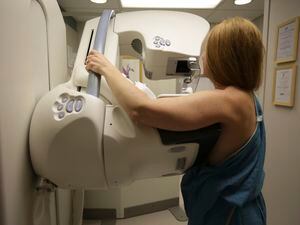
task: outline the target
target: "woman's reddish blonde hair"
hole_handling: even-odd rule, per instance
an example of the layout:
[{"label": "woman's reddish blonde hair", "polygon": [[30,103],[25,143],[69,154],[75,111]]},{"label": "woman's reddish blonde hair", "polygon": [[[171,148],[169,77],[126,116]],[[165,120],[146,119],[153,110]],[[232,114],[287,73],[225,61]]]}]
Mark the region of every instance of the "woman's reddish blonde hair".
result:
[{"label": "woman's reddish blonde hair", "polygon": [[261,75],[263,59],[263,54],[264,50],[262,42],[261,34],[257,27],[251,21],[238,17],[227,19],[214,27],[210,31],[206,40],[205,55],[205,63],[207,67],[208,76],[216,85],[229,86],[234,86],[247,91],[251,91],[255,90],[260,86],[261,80]]}]

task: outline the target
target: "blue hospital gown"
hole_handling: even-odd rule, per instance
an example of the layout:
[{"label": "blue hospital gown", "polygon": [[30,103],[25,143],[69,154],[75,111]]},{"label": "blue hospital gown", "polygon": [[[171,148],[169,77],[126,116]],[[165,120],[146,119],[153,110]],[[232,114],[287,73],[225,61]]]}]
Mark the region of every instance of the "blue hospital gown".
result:
[{"label": "blue hospital gown", "polygon": [[255,101],[257,120],[257,124],[255,132],[246,144],[236,153],[219,165],[214,166],[200,165],[195,165],[186,172],[182,180],[181,185],[185,208],[189,220],[188,225],[266,225],[266,210],[264,200],[261,192],[264,179],[264,172],[263,168],[265,155],[265,130],[262,115],[262,109],[256,97]]}]

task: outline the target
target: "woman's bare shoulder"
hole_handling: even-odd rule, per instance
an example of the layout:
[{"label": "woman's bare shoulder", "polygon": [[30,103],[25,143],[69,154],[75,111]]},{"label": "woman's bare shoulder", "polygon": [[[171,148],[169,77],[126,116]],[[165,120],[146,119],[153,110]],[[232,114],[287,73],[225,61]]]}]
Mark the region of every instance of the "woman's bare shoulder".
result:
[{"label": "woman's bare shoulder", "polygon": [[226,103],[230,109],[229,108],[230,114],[230,118],[236,120],[243,120],[251,114],[252,114],[254,107],[253,94],[249,92],[233,87],[228,87],[223,90],[223,92],[224,98]]},{"label": "woman's bare shoulder", "polygon": [[[247,92],[235,87],[230,86],[222,89],[217,89],[203,92],[198,94],[203,98],[205,98],[208,104],[217,104],[221,106],[222,111],[224,120],[223,122],[227,123],[231,123],[235,121],[242,120],[247,117],[249,112],[253,109],[253,98],[251,93]],[[197,99],[201,101],[201,97]]]}]

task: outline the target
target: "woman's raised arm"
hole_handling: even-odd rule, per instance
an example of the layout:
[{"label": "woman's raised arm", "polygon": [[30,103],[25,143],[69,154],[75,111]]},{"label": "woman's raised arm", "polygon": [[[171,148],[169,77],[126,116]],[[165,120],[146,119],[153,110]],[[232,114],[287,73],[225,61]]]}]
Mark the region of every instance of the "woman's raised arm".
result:
[{"label": "woman's raised arm", "polygon": [[149,126],[159,128],[177,131],[193,130],[211,125],[215,123],[222,123],[229,119],[232,114],[230,104],[230,98],[227,98],[224,90],[205,91],[181,97],[163,98],[154,100],[150,99],[141,91],[129,82],[125,77],[121,75],[120,71],[109,62],[102,54],[92,51],[87,59],[86,68],[104,76],[114,95],[120,104],[126,111],[133,121]]}]

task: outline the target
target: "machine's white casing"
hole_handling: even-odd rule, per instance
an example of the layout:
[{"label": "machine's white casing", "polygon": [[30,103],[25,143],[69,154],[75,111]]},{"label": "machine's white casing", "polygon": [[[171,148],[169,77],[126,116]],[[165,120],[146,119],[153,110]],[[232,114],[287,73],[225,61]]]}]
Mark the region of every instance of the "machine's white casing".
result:
[{"label": "machine's white casing", "polygon": [[[102,100],[93,96],[78,92],[61,85],[50,92],[39,101],[34,112],[32,119],[30,136],[31,158],[35,169],[38,173],[62,187],[68,188],[77,187],[96,187],[107,188],[105,173],[102,146],[103,133],[101,124],[104,124],[105,109],[105,105]],[[63,104],[62,98],[66,96],[70,99],[81,98],[84,102],[82,110],[78,114],[76,111],[66,114],[62,120],[58,116],[57,104]]]},{"label": "machine's white casing", "polygon": [[[77,87],[81,87],[81,91],[85,93],[85,88],[87,87],[88,79],[89,74],[85,68],[85,64],[87,53],[91,50],[95,40],[95,36],[98,24],[100,18],[99,17],[90,20],[86,22],[84,28],[78,50],[74,65],[74,70],[73,68],[72,75],[68,87],[76,89]],[[112,18],[108,30],[106,39],[105,50],[105,55],[110,61],[110,62],[118,67],[119,65],[119,38],[117,34],[113,31],[115,24],[115,18]],[[102,77],[100,91],[101,99],[107,103],[116,105],[118,103],[112,94],[110,89],[104,77]]]},{"label": "machine's white casing", "polygon": [[[33,166],[36,172],[61,187],[71,188],[98,189],[105,189],[109,187],[117,187],[128,184],[138,179],[151,178],[177,174],[181,174],[192,165],[196,158],[199,145],[194,143],[175,145],[164,145],[161,141],[158,131],[152,128],[134,124],[123,110],[119,107],[103,77],[100,92],[100,98],[86,94],[85,89],[87,85],[88,74],[85,70],[84,64],[89,47],[92,30],[96,31],[99,18],[86,22],[73,71],[70,81],[55,88],[43,97],[37,105],[33,115],[30,130],[30,150]],[[203,18],[186,13],[159,11],[141,11],[117,14],[111,21],[108,31],[105,48],[105,56],[118,67],[120,55],[137,55],[130,47],[132,40],[138,38],[142,40],[143,46],[143,58],[146,69],[152,72],[152,79],[167,78],[165,74],[168,58],[173,57],[199,56],[201,43],[209,29],[209,25]],[[62,99],[66,95],[71,100],[81,99],[83,106],[76,111],[72,104],[72,112],[67,112],[68,101],[64,103]],[[170,39],[172,45],[158,48],[153,47],[153,39],[156,35]],[[58,110],[58,105],[62,105],[62,109]],[[64,117],[58,116],[63,111]],[[77,91],[78,87],[82,91]]]},{"label": "machine's white casing", "polygon": [[[150,73],[147,77],[154,80],[161,79],[175,78],[166,74],[168,59],[171,58],[184,58],[193,56],[198,57],[201,50],[201,45],[210,27],[208,22],[204,19],[193,14],[181,12],[167,11],[139,11],[135,12],[129,12],[118,14],[115,21],[115,27],[114,31],[119,34],[121,55],[128,54],[129,50],[132,55],[134,54],[131,45],[132,40],[138,38],[142,41],[143,47],[142,57],[145,69]],[[164,40],[169,40],[170,44],[169,46],[159,44],[160,47],[156,47],[155,40],[156,36]]]},{"label": "machine's white casing", "polygon": [[[145,11],[129,12],[117,14],[111,23],[107,35],[107,41],[105,47],[105,55],[111,62],[117,66],[119,65],[119,55],[128,55],[143,59],[144,68],[151,73],[151,79],[153,80],[174,78],[174,76],[168,76],[166,72],[169,58],[180,58],[197,57],[200,55],[201,45],[210,27],[209,23],[201,17],[189,13],[169,11],[150,11]],[[93,46],[97,25],[100,18],[95,18],[86,22],[82,36],[72,75],[73,83],[76,86],[87,87],[88,73],[85,69],[84,63],[86,59],[86,54],[89,50],[89,43],[92,36],[90,47]],[[101,87],[101,92],[111,103],[116,103],[104,78]],[[141,40],[143,48],[141,57],[132,47],[132,42],[135,38]],[[161,46],[157,49],[154,39],[158,36],[170,41],[170,46]]]}]

